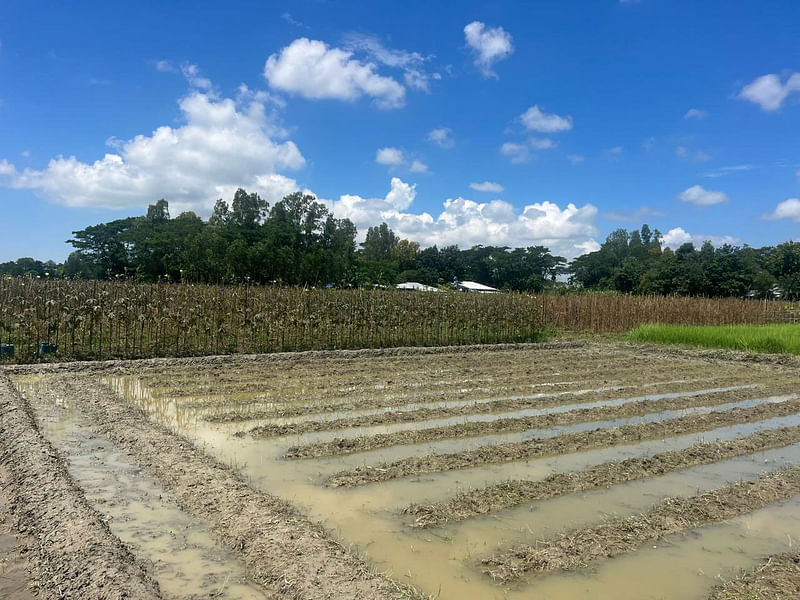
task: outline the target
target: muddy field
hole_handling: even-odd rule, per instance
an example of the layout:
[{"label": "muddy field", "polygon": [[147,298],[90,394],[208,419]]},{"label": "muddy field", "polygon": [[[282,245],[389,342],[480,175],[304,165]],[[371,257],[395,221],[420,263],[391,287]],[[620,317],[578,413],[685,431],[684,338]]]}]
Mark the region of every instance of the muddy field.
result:
[{"label": "muddy field", "polygon": [[544,598],[737,600],[797,598],[800,579],[800,360],[707,351],[666,351],[643,345],[567,344],[309,353],[8,367],[0,375],[0,598],[314,598],[437,598],[455,600]]}]

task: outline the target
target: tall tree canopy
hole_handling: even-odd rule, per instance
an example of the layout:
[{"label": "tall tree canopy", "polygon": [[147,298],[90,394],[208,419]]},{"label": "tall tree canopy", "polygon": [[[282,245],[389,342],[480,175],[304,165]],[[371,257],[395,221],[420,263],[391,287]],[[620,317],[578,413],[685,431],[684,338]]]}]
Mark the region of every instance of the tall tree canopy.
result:
[{"label": "tall tree canopy", "polygon": [[787,242],[776,247],[756,248],[726,245],[716,248],[708,241],[698,249],[688,242],[675,250],[663,247],[661,233],[645,224],[638,230],[617,229],[610,234],[598,250],[576,258],[570,263],[541,246],[518,248],[478,245],[462,250],[455,246],[421,248],[416,241],[400,238],[385,222],[369,228],[359,250],[355,225],[347,219],[337,219],[315,197],[299,192],[290,194],[271,207],[256,194],[238,188],[230,203],[219,198],[207,222],[190,211],[171,218],[168,201],[162,198],[148,207],[145,216],[120,219],[76,231],[68,242],[76,249],[63,265],[26,258],[0,265],[0,274],[16,276],[60,276],[102,279],[123,276],[145,280],[216,282],[246,281],[292,285],[318,285],[357,286],[415,281],[430,285],[448,284],[455,280],[473,280],[502,289],[536,292],[557,286],[638,294],[666,294],[800,298],[800,242]]}]

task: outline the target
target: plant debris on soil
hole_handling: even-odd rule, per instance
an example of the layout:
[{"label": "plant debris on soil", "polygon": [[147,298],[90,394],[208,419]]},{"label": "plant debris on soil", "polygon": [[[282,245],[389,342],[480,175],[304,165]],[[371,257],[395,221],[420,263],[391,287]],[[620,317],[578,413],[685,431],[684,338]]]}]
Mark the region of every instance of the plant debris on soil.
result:
[{"label": "plant debris on soil", "polygon": [[[342,455],[362,452],[399,445],[416,444],[454,438],[516,432],[593,422],[606,421],[699,407],[719,405],[753,399],[754,393],[753,388],[733,390],[729,388],[714,393],[690,393],[678,398],[665,398],[628,402],[620,405],[580,408],[568,411],[548,413],[534,416],[501,418],[489,421],[471,421],[438,427],[407,430],[347,438],[334,438],[333,440],[289,447],[285,453],[284,458],[300,459]],[[769,389],[770,395],[776,395],[795,390],[797,384]]]},{"label": "plant debris on soil", "polygon": [[536,546],[523,545],[481,560],[484,572],[494,580],[505,583],[525,575],[578,568],[597,560],[608,558],[635,550],[645,543],[656,541],[668,535],[684,532],[702,525],[730,519],[764,507],[770,504],[787,500],[800,492],[800,466],[793,466],[763,476],[753,482],[739,482],[727,487],[702,493],[688,498],[669,498],[642,515],[612,520],[599,526],[580,529],[553,540],[537,541]]},{"label": "plant debris on soil", "polygon": [[787,600],[800,598],[800,551],[794,551],[770,556],[752,571],[746,572],[735,579],[719,585],[709,595],[708,600]]},{"label": "plant debris on soil", "polygon": [[325,484],[332,487],[349,487],[406,477],[493,464],[517,461],[552,455],[563,454],[621,444],[627,444],[708,430],[730,425],[756,421],[794,414],[800,411],[800,402],[795,394],[788,400],[761,404],[748,408],[739,408],[634,425],[626,425],[614,428],[562,434],[551,438],[539,438],[518,442],[482,446],[473,450],[447,454],[430,454],[419,457],[411,457],[388,463],[361,466],[337,472],[326,479]]},{"label": "plant debris on soil", "polygon": [[[305,420],[292,423],[272,423],[255,427],[235,434],[240,437],[247,435],[261,439],[271,437],[380,425],[420,421],[432,419],[550,408],[574,404],[576,400],[586,404],[611,400],[620,400],[620,391],[633,386],[605,385],[598,389],[566,389],[562,391],[552,390],[527,396],[492,398],[470,403],[453,406],[443,405],[356,415],[330,420]],[[655,399],[664,393],[683,393],[694,396],[701,395],[697,390],[698,380],[686,381],[654,382],[647,387],[659,387],[659,394],[643,395],[627,398],[631,402]],[[242,415],[234,417],[233,412],[220,415],[213,415],[203,419],[209,422],[230,422],[243,419]],[[266,416],[266,411],[261,411],[262,416]]]},{"label": "plant debris on soil", "polygon": [[573,493],[589,491],[703,465],[779,447],[800,443],[800,426],[760,431],[748,436],[730,441],[702,442],[680,450],[667,451],[650,456],[630,458],[622,461],[602,463],[578,472],[553,474],[540,481],[511,480],[462,493],[445,502],[430,504],[412,504],[401,512],[414,518],[408,525],[414,528],[426,528],[440,526],[452,521],[459,521],[528,503]]}]

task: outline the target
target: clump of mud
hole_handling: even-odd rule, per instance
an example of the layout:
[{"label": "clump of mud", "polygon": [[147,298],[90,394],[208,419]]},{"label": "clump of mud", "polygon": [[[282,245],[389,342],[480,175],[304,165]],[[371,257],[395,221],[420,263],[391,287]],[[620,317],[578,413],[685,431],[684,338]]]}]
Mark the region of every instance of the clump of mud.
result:
[{"label": "clump of mud", "polygon": [[786,600],[800,598],[800,551],[770,556],[753,571],[743,573],[737,578],[716,587],[709,596],[707,600]]}]

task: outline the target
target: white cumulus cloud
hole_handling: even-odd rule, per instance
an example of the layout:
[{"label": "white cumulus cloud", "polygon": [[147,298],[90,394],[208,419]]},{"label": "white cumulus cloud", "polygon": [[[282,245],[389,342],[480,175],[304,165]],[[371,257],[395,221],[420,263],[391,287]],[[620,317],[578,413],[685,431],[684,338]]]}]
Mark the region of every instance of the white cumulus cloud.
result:
[{"label": "white cumulus cloud", "polygon": [[424,246],[457,244],[464,249],[476,244],[518,246],[543,245],[549,247],[553,252],[571,258],[600,247],[594,239],[598,232],[593,223],[598,211],[593,205],[587,204],[580,208],[571,203],[562,209],[557,204],[547,201],[528,204],[519,213],[510,203],[500,200],[478,202],[460,197],[445,200],[437,217],[425,212],[417,213],[410,210],[416,195],[416,188],[407,184],[398,178],[392,178],[391,189],[385,198],[366,198],[356,195],[344,195],[329,204],[336,218],[350,218],[357,227],[362,239],[369,227],[385,222],[401,237],[418,241]]},{"label": "white cumulus cloud", "polygon": [[780,202],[772,213],[765,214],[762,218],[771,220],[778,219],[789,219],[800,224],[800,198],[788,198],[790,199]]},{"label": "white cumulus cloud", "polygon": [[501,27],[488,27],[480,21],[474,21],[464,27],[464,31],[466,42],[473,52],[475,64],[485,77],[497,77],[492,67],[497,62],[510,56],[514,51],[512,36]]},{"label": "white cumulus cloud", "polygon": [[352,101],[365,95],[373,98],[377,106],[384,108],[398,108],[405,104],[405,88],[393,78],[379,74],[374,63],[365,63],[352,57],[352,52],[330,47],[322,41],[299,37],[277,54],[273,54],[267,59],[263,75],[274,89],[297,94],[310,99],[333,99]]},{"label": "white cumulus cloud", "polygon": [[695,185],[678,194],[680,200],[699,206],[708,206],[722,203],[727,201],[728,197],[724,192],[708,190],[699,185]]},{"label": "white cumulus cloud", "polygon": [[707,117],[708,113],[706,111],[694,108],[690,108],[685,114],[683,118],[688,120],[689,119],[696,119],[701,120]]},{"label": "white cumulus cloud", "polygon": [[439,127],[430,131],[427,136],[427,140],[443,148],[452,148],[455,143],[451,136],[452,130],[446,127]]},{"label": "white cumulus cloud", "polygon": [[53,202],[75,207],[98,207],[117,208],[144,207],[164,196],[175,210],[209,211],[218,197],[229,198],[240,185],[272,202],[299,188],[295,181],[276,172],[283,169],[299,169],[305,164],[305,159],[293,141],[275,141],[281,132],[267,117],[267,96],[243,89],[237,99],[221,98],[195,89],[178,102],[184,125],[159,127],[149,135],[138,135],[126,141],[109,138],[112,151],[92,162],[83,162],[72,156],[55,156],[42,170],[26,169],[20,172],[6,166],[10,180],[3,183],[11,187],[31,189]]},{"label": "white cumulus cloud", "polygon": [[15,166],[6,159],[2,159],[0,162],[0,176],[11,176],[16,175],[17,171]]},{"label": "white cumulus cloud", "polygon": [[551,149],[556,147],[558,144],[549,138],[529,137],[528,140],[528,144],[533,148],[538,150]]},{"label": "white cumulus cloud", "polygon": [[349,33],[345,38],[345,46],[347,50],[362,52],[374,60],[388,67],[402,69],[405,83],[410,88],[430,92],[430,80],[438,80],[442,78],[439,73],[426,71],[425,64],[430,59],[417,52],[388,48],[375,36],[357,33]]},{"label": "white cumulus cloud", "polygon": [[154,65],[155,69],[161,72],[174,72],[177,70],[174,64],[170,60],[164,59],[154,61]]},{"label": "white cumulus cloud", "polygon": [[535,131],[542,133],[551,133],[569,130],[573,127],[572,116],[563,117],[553,113],[545,113],[538,105],[534,105],[519,117],[523,124],[528,130]]},{"label": "white cumulus cloud", "polygon": [[404,210],[410,207],[416,197],[416,184],[409,184],[396,177],[392,177],[390,184],[390,190],[384,200],[396,210]]},{"label": "white cumulus cloud", "polygon": [[511,142],[506,142],[501,145],[500,152],[510,160],[510,162],[517,164],[527,162],[530,158],[530,151],[527,145]]},{"label": "white cumulus cloud", "polygon": [[394,147],[386,147],[377,149],[375,161],[379,164],[390,166],[401,166],[405,161],[404,153],[401,149]]},{"label": "white cumulus cloud", "polygon": [[744,87],[739,94],[739,98],[758,104],[763,111],[774,111],[779,109],[785,100],[791,93],[800,92],[800,73],[796,72],[787,78],[786,83],[782,82],[779,76],[775,74],[769,74],[759,77]]},{"label": "white cumulus cloud", "polygon": [[188,63],[181,64],[181,71],[189,84],[194,88],[205,91],[211,90],[212,84],[209,79],[200,75],[200,70],[196,64]]},{"label": "white cumulus cloud", "polygon": [[413,173],[428,173],[429,171],[428,166],[423,162],[414,158],[409,167],[409,170]]},{"label": "white cumulus cloud", "polygon": [[429,173],[428,165],[421,160],[407,156],[407,154],[402,148],[392,147],[385,147],[376,150],[375,162],[382,165],[387,166],[394,170],[401,167],[407,168],[411,173]]},{"label": "white cumulus cloud", "polygon": [[693,235],[686,231],[680,227],[669,230],[662,238],[662,247],[668,247],[674,250],[686,243],[691,243],[697,248],[701,247],[704,242],[708,241],[717,247],[727,244],[732,245],[738,244],[741,240],[733,236]]},{"label": "white cumulus cloud", "polygon": [[510,142],[506,142],[501,145],[500,152],[509,159],[510,162],[516,164],[528,162],[532,157],[531,150],[541,151],[551,149],[557,147],[557,143],[551,139],[531,136],[524,143]]},{"label": "white cumulus cloud", "polygon": [[504,191],[504,187],[500,184],[495,182],[487,181],[476,183],[470,183],[469,187],[474,190],[483,192],[496,193],[500,193]]}]

